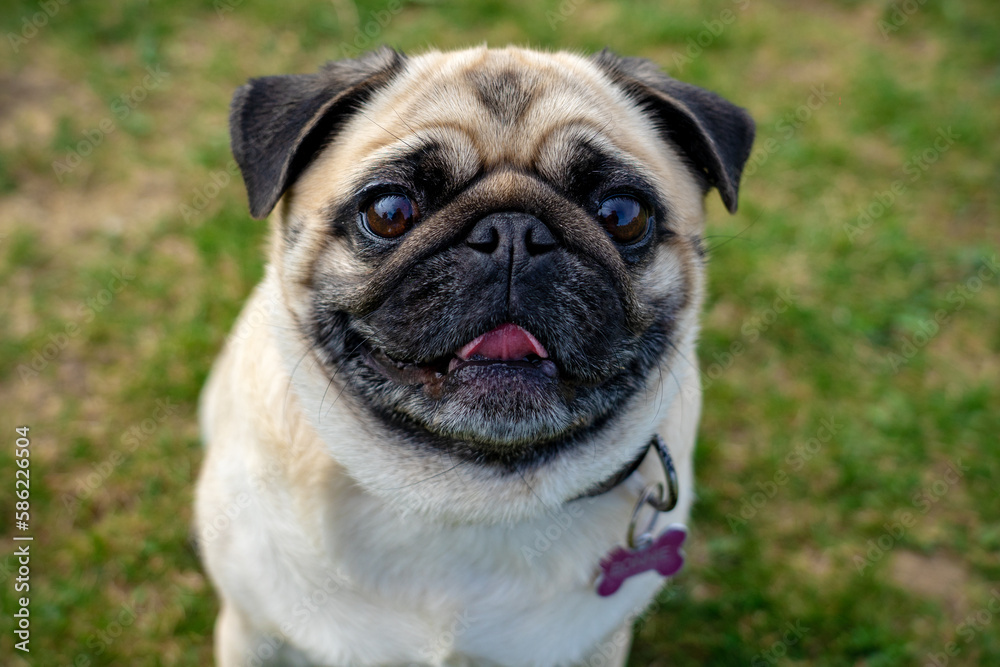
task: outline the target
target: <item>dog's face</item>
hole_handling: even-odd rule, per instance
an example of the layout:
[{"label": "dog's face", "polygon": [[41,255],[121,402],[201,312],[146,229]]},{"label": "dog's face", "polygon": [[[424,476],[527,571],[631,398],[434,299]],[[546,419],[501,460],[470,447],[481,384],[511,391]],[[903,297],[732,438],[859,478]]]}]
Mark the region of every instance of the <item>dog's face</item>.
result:
[{"label": "dog's face", "polygon": [[[510,471],[531,469],[638,416],[655,421],[677,348],[694,336],[702,282],[701,240],[704,192],[714,185],[734,211],[740,172],[750,150],[754,126],[745,112],[709,92],[669,79],[649,63],[603,53],[589,59],[569,54],[480,49],[407,58],[388,50],[329,66],[316,75],[272,77],[253,81],[238,92],[232,110],[233,149],[245,177],[254,216],[264,216],[279,202],[271,261],[279,273],[285,301],[328,386],[306,390],[331,394],[326,401],[350,401],[364,422],[427,455]],[[634,446],[606,463],[636,455]]]}]

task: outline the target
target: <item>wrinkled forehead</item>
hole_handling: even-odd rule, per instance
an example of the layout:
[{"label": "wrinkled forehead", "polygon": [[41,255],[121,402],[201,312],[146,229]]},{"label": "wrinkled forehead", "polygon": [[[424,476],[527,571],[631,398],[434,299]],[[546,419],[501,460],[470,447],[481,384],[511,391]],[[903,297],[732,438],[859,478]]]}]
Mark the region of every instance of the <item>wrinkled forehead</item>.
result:
[{"label": "wrinkled forehead", "polygon": [[492,50],[484,48],[452,53],[430,53],[408,60],[405,70],[367,105],[341,136],[351,138],[351,148],[362,159],[413,135],[431,136],[452,135],[451,139],[468,142],[485,168],[501,163],[529,169],[547,138],[564,139],[573,134],[611,141],[618,150],[637,156],[639,162],[655,162],[656,156],[639,138],[644,134],[647,138],[653,129],[616,86],[585,58],[564,53],[548,54],[514,49]]},{"label": "wrinkled forehead", "polygon": [[446,153],[449,169],[458,181],[502,166],[551,177],[569,166],[573,150],[582,143],[634,171],[659,190],[672,191],[683,204],[701,199],[698,187],[678,154],[660,139],[650,119],[588,59],[566,53],[547,54],[511,48],[500,50],[482,48],[459,52],[429,53],[408,60],[404,70],[352,117],[303,180],[322,172],[323,188],[345,193],[361,186],[376,168],[429,146]]},{"label": "wrinkled forehead", "polygon": [[613,123],[626,109],[623,96],[583,61],[511,50],[464,52],[450,58],[440,53],[414,60],[393,89],[389,89],[372,111],[378,118],[411,132],[435,128],[448,128],[466,136],[474,146],[484,167],[500,163],[529,168],[539,146],[553,133],[574,128],[592,135],[614,132]]}]

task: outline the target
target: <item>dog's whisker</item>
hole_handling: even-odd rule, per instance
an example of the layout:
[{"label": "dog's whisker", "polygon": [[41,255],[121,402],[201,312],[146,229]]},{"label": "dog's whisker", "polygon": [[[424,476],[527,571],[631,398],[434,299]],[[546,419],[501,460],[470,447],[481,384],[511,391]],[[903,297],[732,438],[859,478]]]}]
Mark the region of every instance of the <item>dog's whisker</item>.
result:
[{"label": "dog's whisker", "polygon": [[416,132],[403,118],[398,112],[394,106],[392,110],[396,116],[407,128],[411,133],[416,134]]},{"label": "dog's whisker", "polygon": [[459,462],[444,470],[412,483],[396,487],[383,487],[376,489],[382,491],[391,491],[404,489],[419,485],[436,478],[444,475],[458,468],[463,462]]},{"label": "dog's whisker", "polygon": [[[351,359],[353,354],[371,339],[365,335],[363,340],[349,352],[343,355],[341,362],[330,377],[322,398],[318,409],[317,418],[321,420],[321,413],[326,394],[334,383],[338,374],[347,364]],[[354,370],[354,371],[341,390],[341,394],[354,376],[359,370],[360,366]],[[337,395],[339,400],[340,394]]]},{"label": "dog's whisker", "polygon": [[[282,411],[283,417],[287,417],[289,401],[295,375],[299,367],[306,357],[312,356],[313,348],[308,343],[302,342],[304,350],[302,355],[296,363],[288,377],[288,381],[286,385],[286,390],[282,402]],[[290,421],[285,419],[286,422]]]},{"label": "dog's whisker", "polygon": [[531,495],[535,497],[542,506],[548,511],[552,511],[555,509],[549,505],[537,494],[532,486],[528,482],[524,476],[522,471],[518,468],[517,472],[522,482],[527,488],[531,494]]},{"label": "dog's whisker", "polygon": [[416,149],[409,143],[377,122],[368,115],[363,112],[359,112],[361,116],[365,117],[365,118],[384,131],[405,145],[412,150]]},{"label": "dog's whisker", "polygon": [[[324,414],[323,417],[327,416],[342,396],[350,383],[361,369],[360,363],[354,370],[344,384],[337,396],[333,401],[330,406]],[[333,380],[331,377],[330,383],[332,386]],[[322,400],[320,404],[320,409],[322,409]]]},{"label": "dog's whisker", "polygon": [[762,217],[764,213],[760,213],[754,220],[736,234],[728,237],[719,235],[716,235],[703,237],[703,239],[712,238],[726,238],[726,240],[713,246],[703,249],[706,255],[711,253],[721,247],[734,240],[741,238],[743,234],[753,227]]}]

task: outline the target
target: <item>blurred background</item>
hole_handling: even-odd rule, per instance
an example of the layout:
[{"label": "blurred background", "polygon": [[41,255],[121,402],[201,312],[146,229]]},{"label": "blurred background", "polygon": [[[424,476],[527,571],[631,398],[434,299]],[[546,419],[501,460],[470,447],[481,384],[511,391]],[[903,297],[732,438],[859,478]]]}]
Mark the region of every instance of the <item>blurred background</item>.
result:
[{"label": "blurred background", "polygon": [[[0,13],[0,454],[0,600],[0,663],[18,665],[205,665],[211,661],[210,636],[217,603],[188,542],[193,483],[201,458],[195,411],[198,392],[247,294],[261,276],[265,223],[252,220],[228,149],[227,106],[233,90],[251,76],[307,71],[384,43],[410,52],[488,43],[593,51],[604,47],[654,60],[673,76],[714,90],[750,110],[758,122],[757,144],[744,176],[739,213],[729,217],[714,193],[707,199],[711,281],[700,351],[706,398],[697,457],[698,493],[686,568],[638,625],[631,665],[1000,665],[1000,242],[1000,10],[994,0],[862,0],[478,1],[410,0],[98,2],[75,0],[4,0]],[[14,651],[15,576],[14,455],[17,426],[31,427],[31,654]]]}]

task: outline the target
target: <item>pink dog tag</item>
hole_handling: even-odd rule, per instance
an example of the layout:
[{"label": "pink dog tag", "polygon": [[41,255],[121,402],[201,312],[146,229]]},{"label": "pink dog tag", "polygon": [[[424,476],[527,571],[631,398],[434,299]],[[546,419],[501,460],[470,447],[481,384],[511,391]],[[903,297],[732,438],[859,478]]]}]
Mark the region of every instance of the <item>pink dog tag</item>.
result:
[{"label": "pink dog tag", "polygon": [[605,597],[614,594],[628,578],[653,569],[666,578],[674,574],[683,566],[683,555],[680,548],[686,537],[686,530],[681,526],[673,525],[654,540],[633,550],[619,546],[612,549],[600,563],[601,575],[597,585],[597,594]]}]

